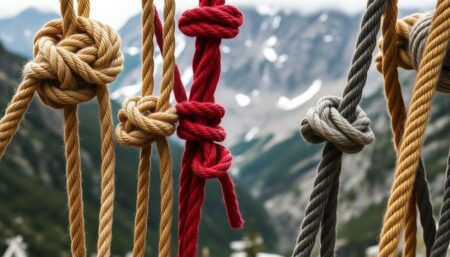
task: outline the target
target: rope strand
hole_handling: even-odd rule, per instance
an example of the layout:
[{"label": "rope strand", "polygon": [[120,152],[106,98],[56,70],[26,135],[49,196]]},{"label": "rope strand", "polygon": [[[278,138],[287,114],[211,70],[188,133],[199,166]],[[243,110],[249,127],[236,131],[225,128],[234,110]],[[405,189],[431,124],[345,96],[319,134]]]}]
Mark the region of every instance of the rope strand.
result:
[{"label": "rope strand", "polygon": [[406,119],[405,130],[399,153],[398,164],[396,168],[395,177],[390,196],[381,234],[380,246],[380,257],[392,257],[396,256],[398,242],[402,228],[401,223],[405,216],[406,212],[405,207],[409,200],[415,183],[416,171],[419,166],[420,153],[427,122],[430,112],[432,98],[438,81],[442,64],[445,57],[448,40],[450,36],[450,22],[448,19],[450,12],[450,1],[446,0],[439,0],[437,6],[430,29],[430,35],[427,41],[422,60],[420,64],[409,111]]},{"label": "rope strand", "polygon": [[243,224],[232,180],[227,171],[231,164],[232,157],[228,149],[217,143],[225,139],[225,130],[219,125],[225,112],[223,107],[215,103],[214,93],[218,85],[221,69],[221,62],[220,45],[223,38],[234,38],[239,32],[239,27],[243,21],[243,16],[237,8],[225,4],[225,0],[200,0],[199,7],[183,13],[179,21],[179,28],[186,36],[197,37],[193,63],[194,81],[188,99],[184,90],[176,87],[174,91],[177,102],[176,109],[181,118],[177,132],[179,137],[187,141],[182,163],[182,169],[180,181],[179,206],[179,221],[178,232],[179,238],[178,257],[197,257],[197,246],[201,213],[201,208],[204,198],[204,187],[207,179],[218,178],[221,185],[229,222],[233,228],[241,228]]},{"label": "rope strand", "polygon": [[340,174],[343,152],[352,153],[359,152],[366,145],[374,141],[374,136],[369,127],[370,121],[358,106],[362,96],[362,91],[366,82],[368,70],[370,66],[373,52],[376,46],[376,38],[381,22],[381,18],[386,6],[386,0],[369,0],[363,18],[355,52],[352,61],[352,66],[349,72],[347,86],[344,91],[344,98],[326,97],[320,100],[317,108],[310,109],[306,119],[302,121],[301,131],[304,138],[311,143],[318,143],[328,141],[323,151],[322,159],[319,164],[318,171],[302,225],[292,256],[297,257],[310,257],[312,252],[319,229],[322,228],[321,237],[321,256],[334,256],[334,249],[336,237],[336,214]]},{"label": "rope strand", "polygon": [[[138,187],[136,208],[133,255],[135,257],[141,257],[145,256],[147,228],[150,177],[151,169],[150,164],[152,143],[156,141],[160,162],[161,192],[161,213],[159,247],[159,257],[170,257],[171,243],[173,196],[172,167],[167,137],[175,132],[175,124],[178,120],[176,112],[170,105],[170,95],[175,84],[180,82],[176,82],[175,69],[175,4],[175,0],[165,0],[164,17],[163,43],[160,47],[163,57],[163,76],[159,97],[153,96],[154,82],[154,63],[153,59],[154,51],[153,41],[155,33],[155,27],[161,26],[157,13],[152,0],[142,0],[142,33],[143,37],[142,64],[142,97],[133,97],[125,101],[122,109],[119,113],[120,122],[116,130],[117,138],[122,144],[141,148],[138,176]],[[158,28],[158,34],[161,34],[161,28]]]},{"label": "rope strand", "polygon": [[62,19],[49,22],[37,33],[34,40],[34,60],[25,65],[24,78],[6,111],[5,115],[0,121],[0,156],[2,156],[16,131],[36,91],[44,103],[53,108],[64,109],[64,134],[66,161],[67,186],[71,247],[72,257],[86,257],[85,230],[84,226],[82,184],[78,127],[77,104],[91,100],[96,95],[99,103],[99,117],[101,126],[102,156],[101,176],[102,176],[99,233],[97,256],[102,257],[110,257],[114,193],[114,145],[112,139],[112,117],[107,84],[111,83],[122,70],[123,59],[120,50],[120,42],[117,33],[110,27],[89,19],[89,0],[78,0],[78,16],[75,14],[73,0],[61,0],[61,9]]}]

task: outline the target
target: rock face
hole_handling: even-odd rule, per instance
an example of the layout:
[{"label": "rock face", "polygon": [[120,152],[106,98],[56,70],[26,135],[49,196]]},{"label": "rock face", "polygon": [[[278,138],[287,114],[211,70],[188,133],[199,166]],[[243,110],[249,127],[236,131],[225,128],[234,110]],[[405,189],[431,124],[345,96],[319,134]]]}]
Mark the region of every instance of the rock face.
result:
[{"label": "rock face", "polygon": [[[62,135],[62,112],[45,107],[38,99],[37,94],[26,116],[0,164],[0,254],[6,250],[5,239],[21,234],[28,246],[27,252],[32,256],[70,256],[67,219],[64,149]],[[80,105],[79,111],[85,212],[89,254],[95,251],[100,188],[100,143],[96,102]],[[113,250],[114,256],[123,256],[132,249],[132,242],[138,156],[137,151],[116,146],[116,194]],[[200,247],[209,247],[214,256],[226,257],[229,253],[229,243],[242,237],[245,231],[233,231],[228,226],[218,184],[213,182],[208,184],[202,223]],[[0,116],[3,116],[5,109],[13,94],[15,88],[19,83],[24,59],[8,52],[0,44]],[[262,205],[257,201],[242,187],[238,185],[237,189],[243,212],[248,221],[257,225],[263,235],[272,242],[269,248],[274,249],[277,239],[266,212]],[[158,162],[155,155],[152,162],[151,203],[149,223],[148,254],[156,255],[159,218],[159,179]],[[178,182],[183,146],[178,142],[170,142],[174,168],[175,186]],[[112,109],[117,113],[119,105],[115,102]],[[175,255],[176,239],[173,243]]]}]

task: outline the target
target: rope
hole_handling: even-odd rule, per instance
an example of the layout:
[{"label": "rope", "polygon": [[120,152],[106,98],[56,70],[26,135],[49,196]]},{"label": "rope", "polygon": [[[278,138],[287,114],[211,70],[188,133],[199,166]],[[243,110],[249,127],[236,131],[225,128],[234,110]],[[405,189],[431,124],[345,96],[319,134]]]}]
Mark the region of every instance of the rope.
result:
[{"label": "rope", "polygon": [[[412,69],[413,66],[408,47],[410,39],[414,26],[421,26],[422,22],[420,22],[421,15],[417,14],[412,15],[397,21],[397,7],[396,2],[389,2],[386,14],[384,17],[382,29],[384,35],[380,40],[379,45],[382,50],[376,59],[377,67],[379,71],[383,73],[385,84],[385,93],[387,100],[388,108],[391,118],[391,126],[394,137],[394,146],[397,151],[400,146],[406,118],[406,109],[398,76],[397,67],[401,66],[407,69]],[[405,218],[405,243],[403,256],[415,256],[416,248],[416,203],[419,208],[420,215],[423,228],[423,235],[426,247],[427,256],[430,256],[430,252],[434,239],[436,231],[431,202],[429,195],[428,184],[425,177],[425,169],[422,159],[418,168],[413,193],[407,207],[407,214]]]},{"label": "rope", "polygon": [[424,50],[424,54],[419,66],[410,109],[406,119],[405,130],[399,153],[398,164],[396,169],[395,176],[381,234],[380,249],[380,257],[384,257],[388,256],[392,257],[396,256],[397,247],[402,228],[401,223],[405,216],[406,212],[405,207],[411,195],[416,175],[416,171],[419,166],[420,153],[427,121],[430,113],[432,99],[440,74],[441,67],[444,60],[450,34],[450,22],[448,19],[450,12],[450,1],[446,0],[439,0],[436,9],[429,32],[429,36]]},{"label": "rope", "polygon": [[301,131],[304,138],[312,143],[327,141],[318,169],[313,188],[293,254],[296,257],[306,257],[311,255],[319,229],[322,228],[320,256],[333,256],[336,237],[336,214],[339,184],[339,178],[341,170],[342,152],[355,153],[374,140],[374,136],[369,127],[369,120],[364,113],[358,106],[367,77],[367,73],[372,59],[372,53],[376,46],[376,38],[381,22],[381,18],[386,6],[386,0],[369,0],[361,25],[361,31],[358,37],[357,44],[348,78],[348,84],[344,91],[344,98],[328,97],[321,99],[317,107],[309,111],[306,119],[302,121]]},{"label": "rope", "polygon": [[[382,29],[383,33],[383,37],[379,40],[379,45],[382,51],[377,56],[376,61],[378,70],[383,73],[385,84],[385,93],[387,101],[389,113],[391,117],[391,126],[394,137],[394,146],[398,151],[403,133],[406,117],[406,109],[398,76],[397,67],[402,67],[406,69],[413,69],[413,63],[410,56],[411,43],[409,43],[414,27],[422,27],[422,15],[416,14],[407,17],[397,21],[397,3],[394,1],[388,4],[388,11],[385,16]],[[415,256],[416,248],[416,203],[419,208],[420,218],[423,228],[423,237],[425,241],[427,256],[429,256],[436,232],[436,228],[429,194],[428,185],[425,176],[425,168],[422,159],[418,168],[414,188],[415,189],[408,204],[407,215],[405,219],[405,247],[404,256]]]},{"label": "rope", "polygon": [[196,37],[196,47],[193,62],[194,80],[188,100],[185,91],[175,88],[174,92],[177,102],[176,108],[180,118],[179,126],[177,132],[179,137],[186,140],[186,147],[182,162],[182,171],[180,181],[179,208],[179,225],[178,230],[179,240],[178,257],[197,257],[197,246],[201,213],[201,208],[204,198],[204,186],[207,179],[218,178],[220,182],[230,225],[234,228],[241,228],[243,224],[231,176],[227,172],[231,164],[232,158],[229,150],[217,142],[222,142],[225,138],[225,130],[219,125],[225,112],[223,107],[215,103],[214,93],[218,85],[221,69],[220,45],[223,38],[232,38],[236,36],[243,21],[243,16],[237,8],[225,4],[225,0],[200,0],[200,7],[190,10],[183,13],[179,21],[179,28],[185,34],[192,37]]},{"label": "rope", "polygon": [[[152,0],[142,0],[142,33],[143,39],[142,62],[142,97],[131,97],[125,101],[119,113],[119,124],[116,130],[117,138],[123,145],[141,147],[139,166],[134,239],[133,256],[140,257],[145,256],[147,228],[149,193],[150,175],[151,169],[150,164],[152,143],[156,141],[160,162],[161,190],[161,216],[159,236],[159,256],[170,257],[171,243],[173,196],[172,167],[168,142],[166,138],[174,133],[178,117],[175,109],[170,106],[170,95],[175,83],[175,58],[174,54],[175,48],[175,0],[166,0],[164,8],[164,30],[162,51],[163,55],[163,77],[159,97],[153,96],[154,78],[153,80],[154,64],[153,58],[154,52],[153,38],[155,33],[155,26],[161,26]],[[162,28],[158,28],[160,35]]]},{"label": "rope", "polygon": [[99,104],[99,118],[101,126],[102,158],[101,204],[99,218],[99,234],[97,248],[97,256],[110,256],[114,192],[114,148],[112,136],[112,118],[107,85],[112,82],[122,70],[123,59],[120,50],[120,41],[118,35],[112,28],[97,21],[89,19],[89,0],[78,0],[78,17],[74,14],[73,0],[61,0],[61,7],[62,20],[56,20],[48,22],[36,35],[34,41],[34,59],[25,66],[24,78],[0,122],[0,157],[4,153],[26,112],[36,90],[42,101],[51,108],[64,109],[64,132],[66,160],[66,169],[71,247],[72,255],[76,257],[86,257],[86,252],[80,160],[80,150],[78,130],[77,105],[90,100],[96,96]]}]

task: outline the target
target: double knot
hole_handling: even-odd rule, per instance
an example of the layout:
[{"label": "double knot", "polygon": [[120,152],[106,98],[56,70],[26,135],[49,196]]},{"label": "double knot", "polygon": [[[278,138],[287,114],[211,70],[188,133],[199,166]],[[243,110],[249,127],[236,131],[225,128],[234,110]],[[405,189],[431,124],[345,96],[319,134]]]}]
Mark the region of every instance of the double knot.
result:
[{"label": "double knot", "polygon": [[119,142],[128,146],[142,147],[147,146],[159,138],[163,137],[167,137],[171,135],[175,132],[178,116],[175,109],[170,107],[163,111],[157,111],[158,97],[154,96],[148,96],[142,97],[136,96],[128,99],[124,102],[122,108],[119,112],[119,124],[116,129],[116,134]]},{"label": "double knot", "polygon": [[207,179],[220,177],[226,174],[231,164],[232,159],[231,154],[228,149],[221,145],[216,143],[224,141],[226,137],[225,129],[219,125],[225,113],[224,108],[218,104],[209,102],[186,101],[176,105],[177,112],[180,117],[179,125],[177,131],[178,136],[183,139],[194,143],[192,151],[193,155],[191,167],[193,172],[198,176]]},{"label": "double knot", "polygon": [[362,150],[364,146],[370,144],[374,139],[374,135],[370,128],[370,120],[365,113],[360,107],[357,107],[355,114],[355,120],[350,122],[342,116],[338,109],[342,99],[338,97],[325,97],[319,100],[317,107],[312,108],[308,111],[307,116],[301,123],[301,132],[305,140],[311,143],[320,143],[326,141],[332,143],[343,152],[348,153],[356,153]]},{"label": "double knot", "polygon": [[[410,70],[415,68],[413,61],[410,54],[410,37],[414,26],[421,17],[421,14],[415,14],[396,21],[396,41],[393,47],[397,47],[396,51],[397,55],[393,58],[396,58],[398,66],[406,70]],[[379,72],[382,72],[383,55],[380,51],[376,58],[376,66]],[[387,38],[381,37],[378,43],[378,48],[382,49],[384,43],[393,44],[391,38]]]},{"label": "double knot", "polygon": [[54,108],[62,108],[69,105],[74,105],[91,100],[95,96],[99,87],[104,87],[115,79],[123,69],[123,59],[120,49],[120,40],[117,32],[109,26],[85,17],[77,17],[75,33],[65,36],[63,34],[62,20],[55,20],[48,23],[36,34],[34,42],[34,59],[27,64],[24,71],[25,79],[36,85],[40,97],[44,103]]},{"label": "double knot", "polygon": [[211,38],[226,39],[233,38],[239,34],[239,28],[243,22],[243,14],[236,7],[228,5],[221,5],[217,6],[203,6],[193,9],[184,12],[179,20],[179,29],[186,35],[192,37],[198,37]]},{"label": "double knot", "polygon": [[[393,57],[398,60],[398,66],[409,71],[413,69],[418,70],[424,51],[428,36],[428,32],[431,25],[432,17],[432,13],[427,14],[416,14],[409,16],[397,21],[396,26],[396,32],[397,40],[396,44],[397,50],[397,56]],[[442,69],[442,70],[436,89],[441,92],[450,93],[450,45],[449,45]],[[379,53],[376,60],[377,69],[382,73],[382,63],[384,57],[382,53]],[[388,43],[393,39],[385,38],[381,38],[379,42],[380,50],[384,41]]]}]

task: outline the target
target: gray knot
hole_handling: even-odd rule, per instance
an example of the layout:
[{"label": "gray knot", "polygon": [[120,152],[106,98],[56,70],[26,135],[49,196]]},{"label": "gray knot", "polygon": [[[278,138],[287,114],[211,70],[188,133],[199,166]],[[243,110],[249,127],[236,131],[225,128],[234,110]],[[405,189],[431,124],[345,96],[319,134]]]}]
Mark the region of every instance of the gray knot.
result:
[{"label": "gray knot", "polygon": [[[422,17],[417,21],[412,29],[410,36],[409,45],[409,51],[412,61],[415,70],[418,70],[423,54],[426,43],[428,36],[428,32],[432,21],[433,13],[428,13]],[[437,85],[437,91],[448,93],[450,93],[450,54],[449,56],[450,44],[447,49],[447,53],[443,64],[441,73]]]},{"label": "gray knot", "polygon": [[301,123],[301,133],[304,139],[309,142],[315,144],[327,141],[335,145],[340,151],[347,153],[356,153],[362,150],[364,146],[370,144],[374,139],[374,134],[369,127],[370,121],[365,112],[358,106],[355,113],[356,119],[351,123],[341,115],[337,108],[343,99],[336,97],[329,96],[320,99],[316,107],[312,108],[307,112],[307,116]]}]

